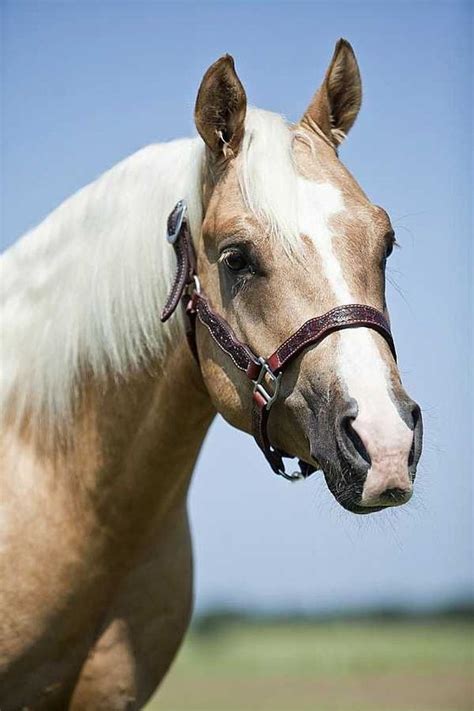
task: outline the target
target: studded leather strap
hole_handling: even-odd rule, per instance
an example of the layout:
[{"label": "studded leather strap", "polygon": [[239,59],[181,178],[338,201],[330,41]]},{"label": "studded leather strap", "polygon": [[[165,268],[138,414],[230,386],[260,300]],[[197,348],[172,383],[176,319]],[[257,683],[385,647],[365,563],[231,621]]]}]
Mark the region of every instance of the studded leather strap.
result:
[{"label": "studded leather strap", "polygon": [[161,322],[167,321],[174,312],[180,301],[186,288],[193,284],[196,273],[196,268],[195,255],[191,236],[186,217],[186,206],[184,201],[179,201],[168,217],[167,228],[167,241],[173,246],[177,260],[177,267],[175,277],[167,299],[161,313]]},{"label": "studded leather strap", "polygon": [[347,328],[366,327],[377,331],[387,342],[395,359],[396,352],[389,326],[383,314],[372,306],[361,304],[350,304],[338,306],[324,314],[308,320],[266,359],[255,354],[248,345],[239,340],[227,322],[213,310],[207,299],[201,292],[196,272],[196,260],[190,232],[187,224],[185,203],[180,201],[169,216],[167,240],[174,246],[177,259],[177,270],[171,290],[161,315],[161,320],[165,321],[172,315],[180,301],[184,304],[187,317],[187,334],[191,349],[198,360],[195,336],[196,317],[205,326],[216,343],[230,358],[236,367],[245,373],[253,384],[253,431],[255,439],[274,472],[290,480],[305,478],[316,469],[310,464],[299,460],[299,473],[288,475],[282,458],[292,456],[273,447],[268,436],[268,422],[271,406],[278,396],[280,380],[284,370],[300,353],[310,346],[318,344],[331,333]]},{"label": "studded leather strap", "polygon": [[348,328],[364,326],[378,331],[385,339],[389,345],[393,355],[396,360],[396,352],[389,326],[383,314],[378,310],[368,305],[356,304],[349,304],[336,307],[322,315],[307,321],[272,354],[268,360],[268,364],[275,373],[282,370],[286,364],[307,347],[321,341],[332,332]]}]

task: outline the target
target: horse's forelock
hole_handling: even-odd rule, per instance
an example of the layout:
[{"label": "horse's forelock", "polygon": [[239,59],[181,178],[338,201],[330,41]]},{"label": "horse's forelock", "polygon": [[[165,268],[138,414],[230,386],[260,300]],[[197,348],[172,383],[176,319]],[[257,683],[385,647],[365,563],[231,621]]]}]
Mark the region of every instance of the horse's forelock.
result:
[{"label": "horse's forelock", "polygon": [[282,116],[266,111],[257,109],[250,109],[247,115],[244,138],[238,165],[238,178],[241,192],[246,206],[254,215],[268,226],[271,235],[279,239],[289,253],[297,251],[300,240],[298,221],[297,186],[298,175],[294,161],[293,144],[296,134],[285,121]]}]

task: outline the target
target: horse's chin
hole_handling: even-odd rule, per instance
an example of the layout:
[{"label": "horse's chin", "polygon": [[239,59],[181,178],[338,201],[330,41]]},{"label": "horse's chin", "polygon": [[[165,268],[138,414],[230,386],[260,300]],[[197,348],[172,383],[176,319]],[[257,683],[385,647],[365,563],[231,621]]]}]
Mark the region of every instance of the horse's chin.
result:
[{"label": "horse's chin", "polygon": [[340,461],[339,451],[331,461],[327,458],[311,453],[310,454],[310,464],[323,474],[328,488],[331,493],[338,504],[348,512],[359,515],[364,515],[376,513],[391,507],[382,505],[374,506],[365,506],[361,504],[363,489],[363,485],[365,477],[360,475],[354,478],[350,483],[346,484],[344,480],[348,476],[344,473],[344,464]]},{"label": "horse's chin", "polygon": [[382,505],[370,507],[361,505],[362,491],[363,487],[362,483],[358,484],[353,483],[346,486],[341,486],[340,482],[342,475],[337,476],[332,467],[330,473],[324,468],[322,468],[326,483],[329,490],[339,505],[346,510],[351,513],[359,515],[364,515],[376,513],[391,507]]},{"label": "horse's chin", "polygon": [[339,504],[345,509],[351,513],[359,515],[364,515],[376,513],[392,507],[388,506],[377,506],[371,507],[361,506],[357,504],[349,504],[338,501]]},{"label": "horse's chin", "polygon": [[361,505],[360,501],[362,497],[362,486],[358,487],[350,484],[345,487],[337,486],[334,482],[334,472],[330,476],[323,470],[327,486],[330,491],[339,505],[346,510],[351,513],[359,515],[366,515],[379,512],[391,507],[390,505],[366,506]]}]

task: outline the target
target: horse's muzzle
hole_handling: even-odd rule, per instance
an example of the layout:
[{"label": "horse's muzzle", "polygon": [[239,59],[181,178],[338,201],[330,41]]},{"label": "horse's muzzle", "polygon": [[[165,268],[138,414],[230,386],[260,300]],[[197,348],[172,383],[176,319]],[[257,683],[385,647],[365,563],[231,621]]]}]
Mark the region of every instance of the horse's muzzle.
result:
[{"label": "horse's muzzle", "polygon": [[371,429],[371,417],[362,417],[359,421],[357,403],[352,399],[335,419],[335,444],[328,455],[322,456],[312,450],[312,455],[322,463],[328,487],[340,505],[354,513],[371,513],[385,508],[403,505],[412,497],[416,470],[422,447],[422,421],[420,407],[415,403],[407,398],[396,404],[401,420],[401,426],[391,434],[380,427],[380,422]]}]

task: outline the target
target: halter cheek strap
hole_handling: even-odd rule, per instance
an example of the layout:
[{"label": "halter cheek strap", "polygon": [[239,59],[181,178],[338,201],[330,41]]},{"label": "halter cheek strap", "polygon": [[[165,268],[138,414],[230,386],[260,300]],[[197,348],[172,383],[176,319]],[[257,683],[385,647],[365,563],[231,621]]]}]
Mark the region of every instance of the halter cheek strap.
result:
[{"label": "halter cheek strap", "polygon": [[346,328],[365,327],[375,330],[386,340],[396,360],[395,348],[388,323],[381,312],[369,305],[351,304],[338,306],[324,314],[308,320],[284,342],[267,358],[255,354],[249,346],[239,340],[228,323],[212,309],[208,300],[201,290],[197,274],[195,253],[186,217],[186,204],[180,200],[168,218],[167,239],[173,245],[177,260],[177,269],[171,289],[161,315],[163,323],[169,319],[181,300],[186,314],[186,328],[189,346],[198,360],[195,335],[196,319],[205,327],[215,342],[239,370],[245,373],[253,385],[253,410],[252,419],[253,433],[256,441],[274,472],[292,481],[305,478],[316,470],[312,465],[299,460],[299,471],[293,474],[286,473],[283,458],[292,456],[272,446],[268,434],[268,420],[271,407],[278,397],[282,375],[286,367],[307,347],[318,344],[329,334]]}]

